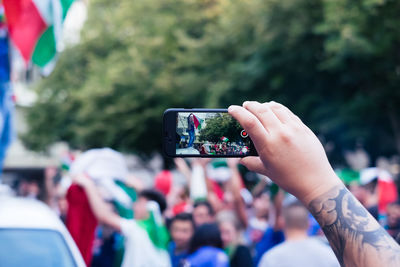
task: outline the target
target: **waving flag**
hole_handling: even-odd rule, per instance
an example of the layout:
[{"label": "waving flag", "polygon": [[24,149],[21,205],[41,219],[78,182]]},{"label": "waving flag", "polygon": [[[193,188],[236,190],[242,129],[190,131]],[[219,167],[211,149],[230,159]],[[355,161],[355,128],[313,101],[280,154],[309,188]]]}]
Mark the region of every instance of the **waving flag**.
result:
[{"label": "waving flag", "polygon": [[202,126],[202,124],[204,120],[201,119],[194,115],[193,114],[194,124],[196,128],[196,129],[201,130]]},{"label": "waving flag", "polygon": [[162,221],[162,216],[158,204],[153,201],[148,201],[146,208],[150,214],[149,218],[142,220],[127,220],[125,219],[121,220],[121,231],[125,238],[126,249],[122,266],[149,266],[170,267],[171,265],[167,249],[169,238],[168,232]]},{"label": "waving flag", "polygon": [[227,137],[223,136],[221,137],[221,141],[226,142],[230,141],[229,140]]},{"label": "waving flag", "polygon": [[5,14],[11,39],[20,52],[25,61],[28,62],[32,59],[33,63],[44,69],[51,69],[55,61],[57,49],[57,42],[61,39],[62,25],[68,10],[74,0],[4,0]]},{"label": "waving flag", "polygon": [[396,185],[393,179],[391,174],[385,170],[376,167],[367,168],[362,170],[360,174],[360,182],[363,186],[371,182],[376,178],[378,182],[377,186],[378,198],[378,206],[379,212],[383,214],[386,213],[386,207],[388,204],[397,200],[398,196]]}]

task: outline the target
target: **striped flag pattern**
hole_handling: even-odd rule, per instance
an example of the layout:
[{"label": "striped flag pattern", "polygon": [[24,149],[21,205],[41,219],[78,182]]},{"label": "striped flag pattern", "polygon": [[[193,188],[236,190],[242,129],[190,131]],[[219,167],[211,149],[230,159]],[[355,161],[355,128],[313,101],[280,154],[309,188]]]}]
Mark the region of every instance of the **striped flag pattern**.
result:
[{"label": "striped flag pattern", "polygon": [[4,0],[5,15],[7,22],[11,39],[20,52],[26,64],[32,59],[33,63],[45,70],[53,68],[55,62],[57,51],[57,44],[61,38],[62,29],[62,25],[68,10],[74,0]]}]

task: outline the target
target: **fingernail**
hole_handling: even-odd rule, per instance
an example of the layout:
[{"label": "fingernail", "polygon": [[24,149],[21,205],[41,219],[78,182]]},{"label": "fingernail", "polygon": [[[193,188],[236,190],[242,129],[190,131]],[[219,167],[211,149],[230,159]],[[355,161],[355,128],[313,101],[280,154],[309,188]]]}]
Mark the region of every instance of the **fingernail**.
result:
[{"label": "fingernail", "polygon": [[237,108],[237,106],[236,105],[232,105],[228,107],[228,112],[232,112],[233,110]]}]

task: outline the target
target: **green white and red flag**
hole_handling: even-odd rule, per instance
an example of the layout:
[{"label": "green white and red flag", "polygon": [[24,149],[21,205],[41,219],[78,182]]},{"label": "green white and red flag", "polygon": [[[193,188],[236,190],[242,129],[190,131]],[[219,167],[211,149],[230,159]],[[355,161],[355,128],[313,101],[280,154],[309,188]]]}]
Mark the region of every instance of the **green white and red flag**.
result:
[{"label": "green white and red flag", "polygon": [[17,47],[26,63],[31,61],[43,69],[51,69],[55,62],[57,51],[57,45],[61,38],[63,22],[66,16],[68,10],[74,0],[3,0],[5,15],[11,39],[14,45]]},{"label": "green white and red flag", "polygon": [[4,10],[2,2],[2,0],[0,0],[0,27],[3,26],[5,20],[4,15]]},{"label": "green white and red flag", "polygon": [[3,5],[2,0],[0,0],[0,38],[5,38],[7,35],[7,30],[5,22],[4,9]]},{"label": "green white and red flag", "polygon": [[227,137],[223,136],[221,137],[221,141],[226,142],[230,141],[229,140]]}]

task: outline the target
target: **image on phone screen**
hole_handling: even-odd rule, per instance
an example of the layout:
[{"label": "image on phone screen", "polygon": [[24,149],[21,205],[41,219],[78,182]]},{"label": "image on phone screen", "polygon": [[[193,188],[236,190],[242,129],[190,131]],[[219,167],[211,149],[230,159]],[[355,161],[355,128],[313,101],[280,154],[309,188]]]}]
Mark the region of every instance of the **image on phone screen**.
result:
[{"label": "image on phone screen", "polygon": [[176,123],[176,155],[191,155],[214,156],[237,156],[242,157],[253,154],[251,150],[254,148],[248,135],[239,124],[229,113],[223,112],[177,112]]}]

